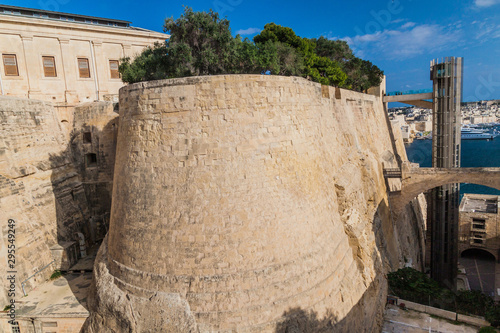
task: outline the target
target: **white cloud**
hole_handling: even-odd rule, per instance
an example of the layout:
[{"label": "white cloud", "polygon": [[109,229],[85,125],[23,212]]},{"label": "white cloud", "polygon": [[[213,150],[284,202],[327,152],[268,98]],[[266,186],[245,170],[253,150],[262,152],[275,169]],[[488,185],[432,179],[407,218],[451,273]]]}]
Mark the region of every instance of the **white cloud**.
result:
[{"label": "white cloud", "polygon": [[394,20],[389,23],[394,24],[395,24],[405,21],[405,19],[397,19],[395,20]]},{"label": "white cloud", "polygon": [[475,30],[475,40],[479,42],[480,43],[489,42],[493,38],[495,39],[500,37],[500,25],[498,25],[485,20],[484,22],[479,23],[478,29]]},{"label": "white cloud", "polygon": [[474,2],[477,7],[483,8],[492,6],[498,4],[500,4],[500,0],[475,0]]},{"label": "white cloud", "polygon": [[258,28],[248,28],[246,29],[241,29],[237,31],[236,30],[236,34],[243,35],[252,35],[258,33],[260,33],[262,30]]},{"label": "white cloud", "polygon": [[401,29],[405,29],[413,27],[417,24],[413,22],[409,22],[405,23],[405,24],[401,26]]},{"label": "white cloud", "polygon": [[380,54],[387,58],[395,59],[401,57],[407,58],[428,52],[436,53],[434,52],[450,47],[460,40],[461,30],[454,27],[445,27],[437,25],[429,25],[425,24],[421,25],[411,24],[407,24],[413,22],[409,22],[397,30],[387,30],[379,31],[373,34],[360,35],[353,37],[344,38],[356,52],[362,51],[365,53]]}]

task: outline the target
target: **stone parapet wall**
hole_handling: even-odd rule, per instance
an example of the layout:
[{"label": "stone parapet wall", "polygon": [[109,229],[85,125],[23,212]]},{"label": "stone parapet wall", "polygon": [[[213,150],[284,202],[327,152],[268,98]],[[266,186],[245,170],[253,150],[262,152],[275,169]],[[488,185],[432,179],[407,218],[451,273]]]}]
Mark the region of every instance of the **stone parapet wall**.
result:
[{"label": "stone parapet wall", "polygon": [[404,304],[406,308],[413,310],[430,314],[439,317],[454,321],[460,322],[479,327],[490,326],[490,323],[482,317],[476,316],[470,316],[454,312],[432,307],[421,304],[408,301],[407,300],[399,299],[398,302],[400,304]]},{"label": "stone parapet wall", "polygon": [[[120,125],[116,158],[110,231],[96,264],[95,293],[91,306],[93,313],[86,329],[91,333],[109,330],[156,331],[243,331],[248,332],[285,331],[296,322],[313,321],[317,331],[330,328],[369,332],[380,328],[386,287],[383,273],[401,265],[403,252],[415,257],[419,251],[398,239],[412,234],[413,228],[392,225],[382,167],[398,167],[394,151],[380,98],[373,96],[321,85],[301,78],[253,75],[232,75],[176,79],[133,84],[120,90]],[[147,299],[152,299],[163,307],[150,306]],[[404,223],[413,223],[410,217]]]}]

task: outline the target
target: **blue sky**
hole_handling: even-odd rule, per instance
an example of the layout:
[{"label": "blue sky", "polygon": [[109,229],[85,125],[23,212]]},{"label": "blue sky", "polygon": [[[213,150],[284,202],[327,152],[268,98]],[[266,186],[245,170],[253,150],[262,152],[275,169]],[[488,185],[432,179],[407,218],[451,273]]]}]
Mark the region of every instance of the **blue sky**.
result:
[{"label": "blue sky", "polygon": [[172,0],[168,1],[150,0],[136,1],[128,0],[112,1],[92,0],[20,0],[16,1],[0,0],[4,4],[128,20],[136,26],[161,32],[165,17],[179,17],[183,11],[183,5],[191,6],[195,11],[214,9],[230,20],[232,31],[251,38],[270,22],[290,27],[300,36],[312,38],[322,36],[330,38],[347,40],[357,56],[371,61],[382,69],[387,76],[388,91],[432,88],[429,78],[429,63],[431,59],[452,56],[464,56],[464,101],[487,99],[500,99],[500,0],[357,0],[304,1],[220,0]]}]

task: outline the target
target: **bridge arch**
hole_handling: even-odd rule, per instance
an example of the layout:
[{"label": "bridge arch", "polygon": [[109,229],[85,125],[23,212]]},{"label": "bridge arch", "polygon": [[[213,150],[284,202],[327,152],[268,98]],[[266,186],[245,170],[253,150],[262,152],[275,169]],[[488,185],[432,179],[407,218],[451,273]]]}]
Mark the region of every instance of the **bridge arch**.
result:
[{"label": "bridge arch", "polygon": [[470,247],[466,249],[462,251],[461,250],[460,256],[461,258],[474,257],[480,256],[484,259],[493,261],[497,262],[497,254],[496,254],[492,251],[486,248],[478,248]]},{"label": "bridge arch", "polygon": [[456,183],[468,183],[486,186],[500,190],[500,168],[453,168],[449,169],[439,168],[417,168],[403,173],[401,192],[391,196],[391,206],[396,213],[401,212],[407,204],[421,193],[439,186]]}]

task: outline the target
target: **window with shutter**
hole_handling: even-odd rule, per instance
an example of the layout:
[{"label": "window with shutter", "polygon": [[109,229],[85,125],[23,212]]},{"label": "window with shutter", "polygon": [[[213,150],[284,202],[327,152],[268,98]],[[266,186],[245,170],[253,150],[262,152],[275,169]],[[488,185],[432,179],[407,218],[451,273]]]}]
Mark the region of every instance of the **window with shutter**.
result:
[{"label": "window with shutter", "polygon": [[80,78],[90,78],[89,62],[87,58],[78,58],[78,62],[79,74]]},{"label": "window with shutter", "polygon": [[120,78],[119,69],[119,64],[118,60],[111,60],[109,61],[111,78],[114,79],[118,79]]},{"label": "window with shutter", "polygon": [[17,59],[15,54],[3,54],[2,57],[3,57],[3,61],[5,73],[6,76],[18,76],[19,74],[18,72]]},{"label": "window with shutter", "polygon": [[44,76],[47,77],[55,77],[57,76],[55,64],[55,58],[52,56],[43,56],[42,58],[43,62]]}]

